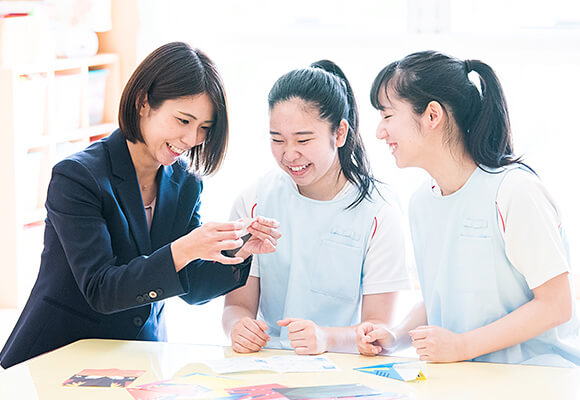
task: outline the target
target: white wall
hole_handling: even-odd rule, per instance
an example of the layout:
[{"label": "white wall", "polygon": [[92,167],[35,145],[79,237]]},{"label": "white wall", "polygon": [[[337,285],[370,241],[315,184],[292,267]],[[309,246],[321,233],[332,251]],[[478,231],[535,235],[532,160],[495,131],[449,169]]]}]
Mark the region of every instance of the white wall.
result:
[{"label": "white wall", "polygon": [[[534,167],[561,206],[574,260],[578,260],[580,237],[580,191],[575,189],[580,130],[576,121],[580,83],[580,7],[573,2],[552,1],[549,6],[540,1],[445,1],[411,0],[407,2],[391,0],[342,1],[318,0],[296,0],[292,2],[253,1],[190,2],[186,0],[142,0],[143,29],[141,39],[143,56],[158,45],[171,40],[183,40],[205,51],[217,64],[225,80],[231,115],[231,144],[224,167],[216,176],[206,180],[201,214],[205,221],[227,219],[233,198],[250,182],[274,165],[269,149],[268,136],[267,94],[275,79],[289,70],[305,66],[318,59],[329,58],[342,67],[352,84],[360,106],[361,128],[375,174],[396,188],[404,202],[425,175],[419,170],[397,170],[385,145],[374,138],[378,116],[368,99],[370,85],[376,73],[385,65],[414,51],[436,49],[459,57],[480,59],[490,64],[497,72],[504,86],[510,110],[516,151]],[[209,305],[193,308],[175,305],[170,310],[170,320],[188,321],[189,329],[172,329],[171,340],[213,343],[225,342],[225,338],[216,334],[220,327],[221,299]]]}]

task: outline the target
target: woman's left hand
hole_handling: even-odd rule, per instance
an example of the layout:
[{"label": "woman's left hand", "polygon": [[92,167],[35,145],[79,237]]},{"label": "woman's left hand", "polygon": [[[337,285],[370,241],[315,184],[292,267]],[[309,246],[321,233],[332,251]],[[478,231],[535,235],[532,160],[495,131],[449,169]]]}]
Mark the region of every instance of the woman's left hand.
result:
[{"label": "woman's left hand", "polygon": [[282,236],[278,229],[279,227],[279,222],[274,219],[271,219],[259,216],[253,220],[248,227],[247,230],[251,235],[247,242],[241,248],[236,255],[245,259],[251,254],[262,254],[274,252],[276,248],[278,239]]},{"label": "woman's left hand", "polygon": [[421,360],[425,361],[440,362],[449,362],[462,361],[466,359],[465,354],[465,349],[464,336],[450,331],[446,329],[436,326],[420,326],[408,332],[412,340],[412,345],[415,349]]},{"label": "woman's left hand", "polygon": [[303,355],[314,355],[324,353],[327,349],[328,344],[327,335],[325,331],[311,320],[300,319],[296,318],[286,318],[277,322],[279,326],[288,328],[288,337],[290,341],[290,345],[294,348],[296,354]]}]

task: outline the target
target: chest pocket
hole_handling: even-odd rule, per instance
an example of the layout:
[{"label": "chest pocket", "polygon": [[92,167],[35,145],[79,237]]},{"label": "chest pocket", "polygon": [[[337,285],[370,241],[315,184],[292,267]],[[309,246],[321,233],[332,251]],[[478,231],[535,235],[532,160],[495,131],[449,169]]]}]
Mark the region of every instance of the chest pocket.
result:
[{"label": "chest pocket", "polygon": [[330,235],[327,235],[321,240],[315,265],[308,269],[311,286],[311,290],[316,293],[341,299],[352,300],[356,300],[360,293],[363,256],[362,241],[359,235],[354,232],[345,230],[333,230]]},{"label": "chest pocket", "polygon": [[450,264],[448,266],[451,270],[447,276],[453,277],[457,285],[455,289],[461,292],[495,292],[497,285],[497,280],[495,266],[495,261],[491,239],[482,232],[477,232],[469,235],[461,234],[458,238],[453,250]]}]

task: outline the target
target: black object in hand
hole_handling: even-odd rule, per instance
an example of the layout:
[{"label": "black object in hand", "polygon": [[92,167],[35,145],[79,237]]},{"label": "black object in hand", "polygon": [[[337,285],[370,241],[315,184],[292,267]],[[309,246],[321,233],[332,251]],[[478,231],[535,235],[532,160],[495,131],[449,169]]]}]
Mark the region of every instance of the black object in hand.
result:
[{"label": "black object in hand", "polygon": [[250,232],[240,238],[243,240],[243,245],[235,249],[227,250],[222,250],[222,254],[228,257],[235,257],[236,254],[241,248],[247,242],[251,236]]}]

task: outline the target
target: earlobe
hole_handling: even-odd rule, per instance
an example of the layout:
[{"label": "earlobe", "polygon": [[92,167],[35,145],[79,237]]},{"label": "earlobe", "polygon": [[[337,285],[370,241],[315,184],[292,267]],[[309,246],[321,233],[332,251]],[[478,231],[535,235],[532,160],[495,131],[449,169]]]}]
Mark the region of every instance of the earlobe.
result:
[{"label": "earlobe", "polygon": [[431,101],[427,106],[425,112],[428,117],[429,123],[430,128],[435,128],[440,125],[444,118],[445,113],[443,108],[439,102],[435,101]]}]

